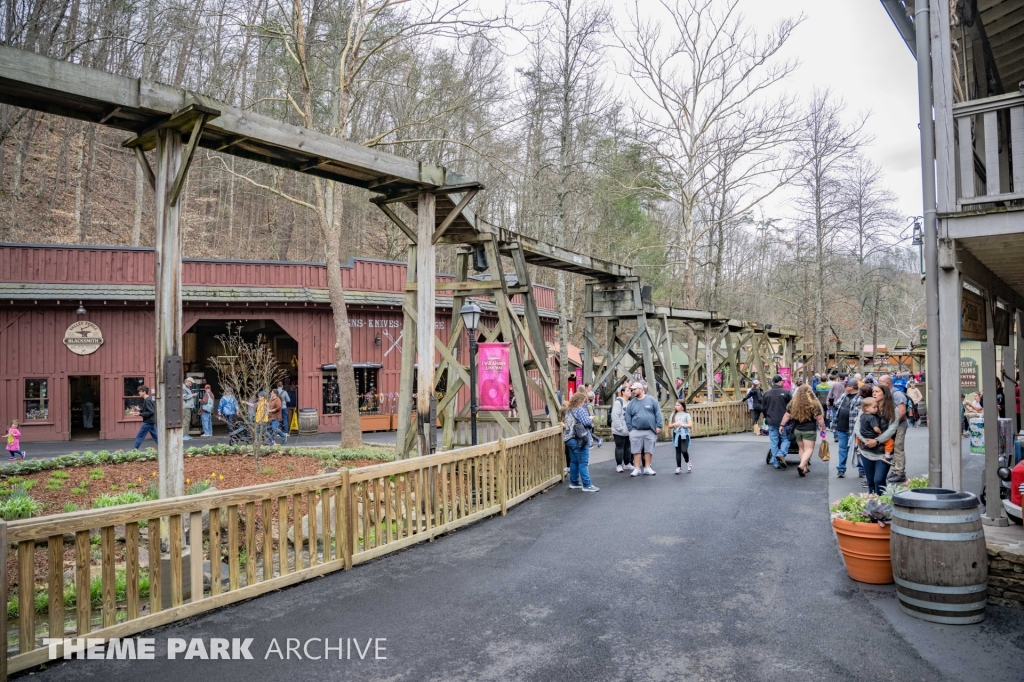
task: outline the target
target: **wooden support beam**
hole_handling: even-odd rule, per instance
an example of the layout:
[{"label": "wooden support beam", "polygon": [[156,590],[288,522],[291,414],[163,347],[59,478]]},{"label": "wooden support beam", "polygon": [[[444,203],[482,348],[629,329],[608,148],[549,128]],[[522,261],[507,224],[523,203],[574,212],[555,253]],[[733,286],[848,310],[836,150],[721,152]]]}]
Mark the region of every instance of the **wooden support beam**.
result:
[{"label": "wooden support beam", "polygon": [[187,146],[183,154],[182,162],[175,178],[168,198],[171,206],[176,206],[195,152],[199,139],[201,138],[202,130],[206,120],[206,115],[202,114],[195,120]]},{"label": "wooden support beam", "polygon": [[434,386],[434,337],[436,260],[435,248],[431,240],[435,222],[436,196],[429,192],[419,193],[417,209],[418,224],[417,237],[417,282],[419,286],[417,293],[417,358],[418,390],[417,394],[418,428],[418,452],[421,457],[430,454],[435,445],[432,441],[434,426],[429,419],[432,393],[430,388]]},{"label": "wooden support beam", "polygon": [[136,146],[133,150],[136,156],[138,162],[151,189],[155,192],[156,190],[156,181],[154,173],[142,149]]},{"label": "wooden support beam", "polygon": [[388,216],[391,220],[409,239],[411,243],[416,244],[418,238],[416,232],[411,229],[397,214],[391,207],[385,204],[377,204],[378,208]]},{"label": "wooden support beam", "polygon": [[470,189],[463,195],[461,199],[455,207],[435,230],[432,239],[432,243],[436,244],[450,226],[463,211],[469,203],[477,194],[480,189]]}]

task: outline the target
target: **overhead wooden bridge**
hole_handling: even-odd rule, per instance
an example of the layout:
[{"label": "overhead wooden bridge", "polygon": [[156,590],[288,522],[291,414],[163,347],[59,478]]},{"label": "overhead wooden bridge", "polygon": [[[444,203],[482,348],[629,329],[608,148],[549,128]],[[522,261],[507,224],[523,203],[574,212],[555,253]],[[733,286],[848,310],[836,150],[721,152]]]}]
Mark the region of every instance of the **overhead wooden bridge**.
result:
[{"label": "overhead wooden bridge", "polygon": [[[183,494],[182,423],[179,394],[182,381],[179,198],[194,151],[200,147],[371,190],[378,195],[371,199],[409,239],[398,440],[400,455],[431,453],[435,442],[433,412],[441,417],[444,447],[456,444],[455,424],[468,406],[458,404],[459,389],[470,380],[461,352],[462,322],[458,312],[468,296],[491,296],[499,319],[493,330],[480,329],[485,339],[511,341],[512,384],[524,407],[537,395],[546,408],[544,415],[525,408],[517,422],[496,411],[481,416],[496,423],[506,435],[534,431],[557,420],[558,400],[527,266],[554,268],[586,277],[584,378],[609,392],[639,369],[667,404],[674,398],[677,379],[689,383],[689,398],[703,391],[711,402],[725,389],[738,390],[741,377],[770,374],[777,363],[792,367],[798,336],[795,332],[729,319],[711,311],[687,310],[655,305],[631,267],[581,254],[489,223],[474,214],[469,205],[483,186],[445,168],[405,158],[263,116],[196,93],[147,80],[122,76],[0,45],[0,102],[95,123],[132,133],[123,146],[133,149],[156,194],[157,312],[156,390],[164,406],[158,413],[161,494],[167,496]],[[439,244],[459,245],[455,282],[440,286],[454,295],[451,341],[447,346],[435,337],[433,324],[418,324],[420,318],[435,315],[435,248]],[[673,333],[687,336],[688,373],[681,377],[673,358]],[[414,375],[419,385],[436,388],[443,376],[448,390],[434,406],[432,390],[416,394],[417,421],[412,423]],[[469,276],[471,261],[478,250],[485,256],[484,278]],[[394,208],[401,203],[417,218],[411,225]],[[417,356],[440,357],[440,365],[416,361]],[[524,300],[519,313],[510,301],[517,294]],[[628,339],[620,337],[620,326],[630,326]],[[155,164],[151,166],[145,151],[155,151]],[[512,261],[512,271],[506,274],[503,257]],[[720,372],[724,380],[716,387],[713,376]]]}]

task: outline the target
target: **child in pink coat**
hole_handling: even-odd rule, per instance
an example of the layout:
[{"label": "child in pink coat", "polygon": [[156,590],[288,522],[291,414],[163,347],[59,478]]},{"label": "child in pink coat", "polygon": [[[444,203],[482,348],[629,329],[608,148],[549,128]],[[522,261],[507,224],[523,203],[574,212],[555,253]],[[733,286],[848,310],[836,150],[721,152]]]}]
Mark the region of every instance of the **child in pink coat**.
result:
[{"label": "child in pink coat", "polygon": [[11,425],[7,432],[7,444],[6,448],[9,453],[10,460],[13,461],[17,459],[20,454],[21,459],[26,459],[26,453],[20,449],[20,436],[19,423],[16,419]]}]

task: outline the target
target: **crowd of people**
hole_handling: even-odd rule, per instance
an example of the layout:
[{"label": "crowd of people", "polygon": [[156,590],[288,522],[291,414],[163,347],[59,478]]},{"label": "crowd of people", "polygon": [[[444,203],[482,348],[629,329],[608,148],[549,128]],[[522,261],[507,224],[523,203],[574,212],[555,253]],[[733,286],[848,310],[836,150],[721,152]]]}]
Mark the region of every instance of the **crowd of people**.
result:
[{"label": "crowd of people", "polygon": [[[838,446],[836,476],[845,478],[848,461],[855,467],[869,492],[879,494],[884,492],[887,484],[903,483],[907,480],[905,444],[907,429],[918,425],[923,395],[918,385],[922,376],[912,377],[909,372],[883,374],[877,377],[870,373],[864,375],[841,372],[830,377],[815,376],[807,383],[799,380],[794,394],[784,387],[785,381],[781,375],[774,375],[769,391],[762,391],[759,380],[753,381],[744,398],[751,412],[754,434],[768,433],[772,465],[777,469],[787,469],[786,457],[792,439],[798,444],[799,453],[798,474],[803,477],[807,473],[817,438],[825,438],[826,424],[831,431]],[[824,396],[820,400],[815,391]]]},{"label": "crowd of people", "polygon": [[[211,385],[207,383],[200,388],[192,377],[187,377],[182,385],[184,440],[191,440],[190,430],[194,414],[198,412],[201,429],[201,437],[213,437],[213,420],[214,414],[226,424],[229,440],[231,444],[261,436],[266,444],[274,446],[279,438],[286,442],[289,437],[289,410],[290,397],[282,381],[269,391],[261,390],[247,400],[240,401],[228,387],[218,401],[214,395]],[[136,437],[134,449],[138,449],[149,435],[157,443],[155,399],[150,388],[144,385],[139,387],[137,395],[144,400],[140,412],[142,423]]]}]

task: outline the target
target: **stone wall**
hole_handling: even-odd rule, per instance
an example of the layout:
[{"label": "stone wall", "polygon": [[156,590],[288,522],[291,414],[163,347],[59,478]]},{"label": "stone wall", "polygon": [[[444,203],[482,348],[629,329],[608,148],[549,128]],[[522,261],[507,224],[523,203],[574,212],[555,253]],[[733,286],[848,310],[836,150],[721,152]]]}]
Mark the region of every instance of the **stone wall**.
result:
[{"label": "stone wall", "polygon": [[1024,609],[1024,542],[1014,543],[988,539],[986,543],[989,557],[988,603],[992,605]]}]

